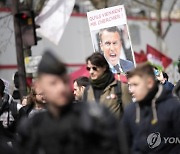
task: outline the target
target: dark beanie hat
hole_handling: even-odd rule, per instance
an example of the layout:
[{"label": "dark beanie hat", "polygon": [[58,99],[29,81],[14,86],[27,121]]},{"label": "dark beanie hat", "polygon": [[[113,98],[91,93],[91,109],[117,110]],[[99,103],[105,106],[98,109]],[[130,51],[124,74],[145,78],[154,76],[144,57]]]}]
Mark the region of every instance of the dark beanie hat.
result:
[{"label": "dark beanie hat", "polygon": [[37,73],[40,74],[52,74],[60,76],[66,74],[66,68],[64,63],[60,60],[50,51],[46,51],[43,55],[41,60],[38,66],[38,68]]}]

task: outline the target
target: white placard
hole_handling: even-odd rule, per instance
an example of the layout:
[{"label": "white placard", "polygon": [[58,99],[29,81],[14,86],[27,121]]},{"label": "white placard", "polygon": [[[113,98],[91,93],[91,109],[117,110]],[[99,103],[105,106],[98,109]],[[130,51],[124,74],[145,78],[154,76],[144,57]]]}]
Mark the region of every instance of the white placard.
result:
[{"label": "white placard", "polygon": [[25,63],[26,73],[36,73],[37,71],[38,65],[42,57],[43,56],[36,56],[32,57],[26,57],[25,59]]},{"label": "white placard", "polygon": [[[100,52],[105,55],[104,56],[109,64],[110,67],[113,73],[126,72],[131,70],[135,65],[134,53],[132,49],[132,47],[127,20],[125,9],[123,5],[118,5],[120,6],[111,7],[99,10],[88,12],[87,15],[90,30],[93,47],[95,52]],[[116,68],[118,67],[119,69]]]},{"label": "white placard", "polygon": [[67,24],[73,9],[75,2],[75,0],[49,0],[46,5],[43,9],[39,16],[37,17],[36,22],[36,23],[40,25],[40,28],[37,30],[40,34],[48,39],[57,45],[59,42],[61,38]]}]

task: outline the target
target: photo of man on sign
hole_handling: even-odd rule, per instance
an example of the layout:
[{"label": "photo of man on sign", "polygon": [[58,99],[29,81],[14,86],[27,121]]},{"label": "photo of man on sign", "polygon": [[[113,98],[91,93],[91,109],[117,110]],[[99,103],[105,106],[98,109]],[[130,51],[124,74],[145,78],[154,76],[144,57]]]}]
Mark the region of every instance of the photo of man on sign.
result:
[{"label": "photo of man on sign", "polygon": [[103,54],[107,61],[113,73],[125,73],[131,70],[135,67],[134,52],[133,52],[127,23],[127,19],[124,7],[123,5],[118,5],[120,6],[116,6],[108,8],[95,11],[91,11],[87,13],[92,42],[94,50],[94,52],[100,52]]},{"label": "photo of man on sign", "polygon": [[[122,49],[125,53],[127,52],[131,52],[131,48],[130,44],[128,48],[125,48],[124,41],[121,34],[123,34],[122,33],[117,26],[115,26],[113,27],[105,28],[100,30],[99,33],[99,37],[100,43],[99,41],[100,47],[100,48],[105,57],[108,62],[113,73],[117,73],[130,71],[134,66],[133,62],[129,60],[123,59],[120,58],[122,51]],[[129,58],[132,60],[132,57]],[[131,54],[130,56],[132,56]]]},{"label": "photo of man on sign", "polygon": [[133,69],[134,67],[133,54],[132,56],[131,43],[127,32],[127,28],[126,25],[122,25],[124,26],[115,26],[101,29],[98,31],[94,32],[94,39],[97,39],[92,42],[96,43],[94,45],[95,51],[100,51],[104,56],[109,64],[110,67],[113,73],[120,73],[124,72],[125,73]]}]

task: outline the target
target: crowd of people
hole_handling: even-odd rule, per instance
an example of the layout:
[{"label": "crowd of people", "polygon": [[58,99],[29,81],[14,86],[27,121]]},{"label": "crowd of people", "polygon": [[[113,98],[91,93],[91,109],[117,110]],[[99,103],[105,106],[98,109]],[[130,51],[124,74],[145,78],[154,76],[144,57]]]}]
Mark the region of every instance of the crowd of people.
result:
[{"label": "crowd of people", "polygon": [[[20,105],[5,90],[5,84],[3,80],[0,80],[0,153],[5,154],[79,154],[102,154],[143,154],[147,153],[152,154],[180,154],[180,143],[165,142],[163,139],[168,137],[180,139],[180,86],[179,81],[175,86],[168,81],[168,75],[147,63],[140,64],[130,71],[125,73],[127,82],[116,79],[103,54],[96,52],[89,56],[86,60],[87,69],[89,73],[89,77],[82,76],[73,81],[73,92],[70,85],[70,80],[64,63],[48,50],[42,57],[38,67],[37,75],[30,92],[28,96],[24,97]],[[158,133],[161,137],[161,141],[158,144],[159,138]],[[154,134],[151,138],[148,135]]]}]

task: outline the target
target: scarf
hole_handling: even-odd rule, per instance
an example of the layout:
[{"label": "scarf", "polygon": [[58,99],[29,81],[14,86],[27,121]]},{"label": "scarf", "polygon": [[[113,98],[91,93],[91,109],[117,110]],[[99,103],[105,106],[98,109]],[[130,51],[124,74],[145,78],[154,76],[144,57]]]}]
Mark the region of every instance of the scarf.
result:
[{"label": "scarf", "polygon": [[104,73],[101,77],[95,80],[90,79],[91,84],[93,88],[98,89],[102,89],[103,90],[104,89],[111,83],[115,80],[114,77],[113,73],[109,71],[109,72]]}]

